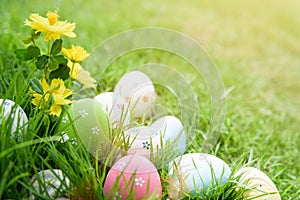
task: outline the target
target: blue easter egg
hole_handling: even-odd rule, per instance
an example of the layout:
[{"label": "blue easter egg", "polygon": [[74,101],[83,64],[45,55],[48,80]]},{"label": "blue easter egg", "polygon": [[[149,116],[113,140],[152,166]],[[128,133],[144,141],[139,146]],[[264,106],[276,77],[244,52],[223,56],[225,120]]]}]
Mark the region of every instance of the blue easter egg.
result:
[{"label": "blue easter egg", "polygon": [[196,190],[203,194],[207,189],[213,187],[217,183],[224,184],[228,179],[231,173],[231,169],[229,167],[224,161],[217,157],[213,155],[201,153],[191,153],[180,156],[173,160],[169,165],[170,169],[169,171],[169,175],[171,179],[169,194],[175,194],[179,192],[194,193],[195,195]]}]

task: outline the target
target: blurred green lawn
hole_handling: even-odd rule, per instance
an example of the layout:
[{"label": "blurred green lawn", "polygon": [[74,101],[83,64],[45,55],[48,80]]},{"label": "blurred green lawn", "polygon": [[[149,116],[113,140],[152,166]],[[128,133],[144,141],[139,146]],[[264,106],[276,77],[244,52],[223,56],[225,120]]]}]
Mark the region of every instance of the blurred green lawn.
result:
[{"label": "blurred green lawn", "polygon": [[[174,29],[184,33],[198,41],[207,51],[216,64],[222,76],[226,88],[233,88],[227,99],[227,121],[228,129],[220,140],[218,155],[229,163],[240,159],[252,149],[254,157],[259,160],[254,164],[266,172],[275,181],[284,199],[294,199],[300,196],[300,181],[298,177],[300,173],[299,155],[300,151],[300,77],[300,25],[300,1],[294,0],[282,0],[266,1],[254,0],[250,1],[222,0],[200,0],[178,1],[166,0],[142,1],[138,0],[128,1],[67,0],[46,1],[28,0],[13,1],[9,0],[0,0],[0,51],[11,51],[22,46],[21,39],[30,31],[24,25],[24,21],[33,11],[45,15],[48,10],[58,9],[61,17],[77,24],[75,32],[79,36],[72,41],[76,44],[80,44],[90,51],[102,41],[114,34],[134,28],[153,26]],[[10,40],[15,41],[8,44],[4,40]]]}]

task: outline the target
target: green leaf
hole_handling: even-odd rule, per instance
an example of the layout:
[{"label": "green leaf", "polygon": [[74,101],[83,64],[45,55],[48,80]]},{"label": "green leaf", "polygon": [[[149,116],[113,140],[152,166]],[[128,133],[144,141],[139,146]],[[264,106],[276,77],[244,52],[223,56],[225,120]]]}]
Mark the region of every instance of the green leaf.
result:
[{"label": "green leaf", "polygon": [[44,126],[47,126],[45,127],[49,126],[50,122],[50,119],[48,115],[46,114],[44,114],[43,119]]},{"label": "green leaf", "polygon": [[50,71],[54,71],[58,69],[59,65],[56,59],[52,57],[50,57],[48,61],[48,68]]},{"label": "green leaf", "polygon": [[44,55],[39,55],[41,56],[38,56],[36,61],[35,63],[37,68],[40,69],[44,69],[45,67],[48,63],[48,56]]},{"label": "green leaf", "polygon": [[37,78],[33,78],[31,79],[30,80],[30,84],[32,89],[39,94],[43,94],[43,88],[40,82]]},{"label": "green leaf", "polygon": [[40,49],[36,46],[30,45],[29,47],[28,45],[27,51],[28,55],[33,59],[33,58],[37,58],[40,54]]},{"label": "green leaf", "polygon": [[67,80],[69,77],[70,68],[66,65],[62,64],[60,64],[58,69],[54,71],[51,72],[49,76],[50,79],[59,78],[61,78],[63,80]]},{"label": "green leaf", "polygon": [[16,55],[20,55],[25,54],[27,53],[27,49],[15,49],[14,52]]},{"label": "green leaf", "polygon": [[57,60],[58,64],[60,64],[67,65],[68,61],[63,55],[57,55],[53,57]]},{"label": "green leaf", "polygon": [[60,52],[62,48],[62,43],[63,43],[62,39],[58,39],[56,40],[55,40],[51,48],[50,54],[52,55],[56,55],[56,54],[60,53]]},{"label": "green leaf", "polygon": [[21,41],[25,44],[29,44],[32,40],[32,37],[26,37],[28,38],[25,38]]},{"label": "green leaf", "polygon": [[14,52],[17,58],[23,61],[31,60],[32,59],[29,55],[27,51],[27,49],[18,49],[14,50]]}]

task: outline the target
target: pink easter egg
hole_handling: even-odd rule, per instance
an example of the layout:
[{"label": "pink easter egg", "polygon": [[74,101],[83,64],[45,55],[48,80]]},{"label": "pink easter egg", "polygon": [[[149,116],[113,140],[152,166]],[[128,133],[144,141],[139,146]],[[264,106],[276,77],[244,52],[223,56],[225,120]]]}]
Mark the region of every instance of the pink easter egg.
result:
[{"label": "pink easter egg", "polygon": [[122,158],[115,163],[109,171],[104,184],[104,191],[108,198],[109,199],[123,199],[121,200],[130,199],[139,199],[156,196],[159,199],[162,193],[162,188],[160,178],[157,170],[153,164],[147,159],[141,156],[135,155],[129,155]]}]

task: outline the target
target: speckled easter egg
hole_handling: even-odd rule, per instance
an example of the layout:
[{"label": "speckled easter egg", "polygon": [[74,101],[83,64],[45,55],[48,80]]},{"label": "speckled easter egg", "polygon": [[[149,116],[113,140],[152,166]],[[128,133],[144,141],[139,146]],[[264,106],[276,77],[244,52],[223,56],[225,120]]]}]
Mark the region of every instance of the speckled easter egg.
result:
[{"label": "speckled easter egg", "polygon": [[130,199],[139,199],[143,198],[145,199],[152,195],[160,198],[162,192],[162,188],[160,178],[156,168],[149,160],[141,156],[135,155],[129,155],[122,158],[115,163],[110,170],[107,175],[104,185],[104,191],[108,199],[123,199],[121,200]]},{"label": "speckled easter egg", "polygon": [[[11,124],[7,123],[6,123],[8,126],[8,130],[10,129],[11,136],[10,134],[11,139],[15,138],[16,137],[18,141],[21,141],[24,134],[25,134],[26,130],[26,124],[28,121],[28,119],[25,113],[21,107],[15,104],[16,103],[12,101],[7,99],[3,100],[4,99],[0,99],[0,124],[2,124],[2,119],[3,119],[7,122],[9,122],[8,119],[12,118]],[[18,133],[16,133],[16,130],[18,130]]]},{"label": "speckled easter egg", "polygon": [[[65,176],[63,174],[61,170],[57,169],[52,169],[54,170],[44,170],[39,172],[37,176],[33,176],[31,180],[33,184],[33,186],[36,192],[51,199],[53,199],[59,197],[67,197],[66,190],[70,187],[70,183],[69,179]],[[32,194],[30,199],[40,199],[40,197],[35,196],[37,195]]]},{"label": "speckled easter egg", "polygon": [[251,189],[245,193],[244,196],[246,199],[265,200],[281,200],[281,198],[276,186],[270,178],[264,173],[258,169],[257,168],[249,167],[244,167],[239,170],[235,175],[235,177],[240,176],[239,182],[243,185],[246,185]]},{"label": "speckled easter egg", "polygon": [[[130,145],[129,154],[135,154],[143,156],[149,159],[150,157],[150,149],[154,150],[152,151],[153,155],[161,155],[162,152],[169,155],[174,155],[174,157],[180,153],[183,153],[186,149],[186,136],[183,125],[179,119],[173,116],[166,116],[160,118],[151,125],[147,127],[146,126],[140,127],[134,127],[126,131],[125,130],[125,135],[130,137]],[[161,158],[165,159],[163,156]]]},{"label": "speckled easter egg", "polygon": [[139,71],[132,71],[128,73],[127,73],[120,79],[115,87],[114,92],[116,95],[120,96],[125,99],[125,101],[129,103],[129,109],[132,111],[133,117],[142,117],[146,114],[150,114],[149,113],[154,104],[156,97],[155,89],[153,84],[149,77],[143,73]]},{"label": "speckled easter egg", "polygon": [[117,127],[121,125],[123,126],[121,127],[128,125],[130,122],[130,113],[128,109],[128,103],[121,97],[116,95],[112,92],[106,92],[98,95],[93,99],[97,100],[102,106],[102,110],[107,113],[110,117],[110,121],[111,121],[113,127]]},{"label": "speckled easter egg", "polygon": [[61,137],[61,142],[71,141],[73,144],[77,144],[79,139],[87,149],[90,152],[94,155],[97,153],[97,155],[101,161],[103,157],[109,150],[110,142],[109,137],[111,129],[109,117],[106,112],[103,112],[102,105],[93,99],[88,98],[84,99],[81,99],[73,103],[65,114],[62,118],[61,122],[58,128],[58,133]]},{"label": "speckled easter egg", "polygon": [[169,176],[171,177],[170,186],[168,191],[171,196],[179,192],[195,193],[196,190],[201,192],[205,191],[210,187],[217,181],[222,184],[226,182],[231,174],[231,170],[225,162],[219,158],[213,155],[201,153],[192,153],[190,154],[186,154],[182,156],[177,157],[174,161],[170,162],[169,167],[170,165]]}]

